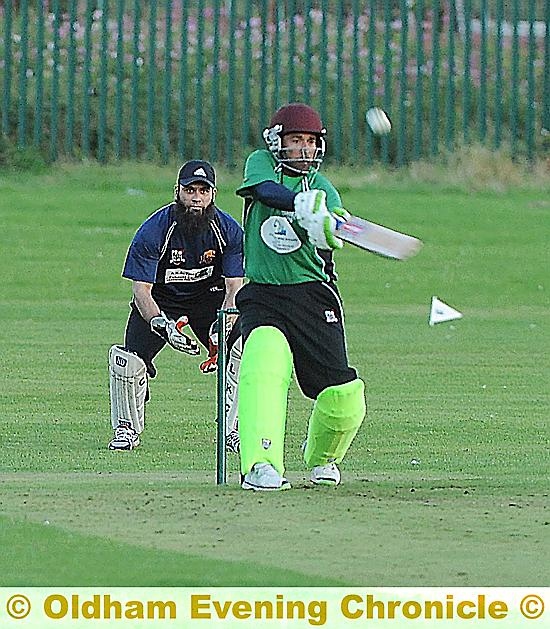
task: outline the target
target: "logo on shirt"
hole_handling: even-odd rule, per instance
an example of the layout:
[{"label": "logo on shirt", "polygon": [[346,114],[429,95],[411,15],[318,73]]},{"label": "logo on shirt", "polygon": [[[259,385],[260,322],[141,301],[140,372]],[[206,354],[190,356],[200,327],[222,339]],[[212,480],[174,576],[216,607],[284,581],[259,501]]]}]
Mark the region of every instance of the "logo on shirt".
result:
[{"label": "logo on shirt", "polygon": [[211,249],[212,250],[208,250],[203,253],[200,259],[200,263],[208,265],[213,263],[215,259],[216,255],[216,251]]},{"label": "logo on shirt", "polygon": [[273,223],[274,234],[277,236],[285,236],[287,235],[287,231],[284,225],[281,221],[277,220],[276,219]]},{"label": "logo on shirt", "polygon": [[197,269],[166,269],[165,276],[165,283],[177,282],[179,283],[196,282],[209,278],[213,273],[213,266]]},{"label": "logo on shirt", "polygon": [[184,254],[184,250],[182,249],[172,249],[171,251],[170,262],[172,264],[181,264],[185,262]]},{"label": "logo on shirt", "polygon": [[337,323],[338,319],[333,310],[325,310],[324,313],[326,320],[327,323]]},{"label": "logo on shirt", "polygon": [[271,216],[262,223],[261,230],[261,237],[265,244],[271,249],[281,254],[290,253],[299,249],[302,244],[287,218],[280,216]]}]

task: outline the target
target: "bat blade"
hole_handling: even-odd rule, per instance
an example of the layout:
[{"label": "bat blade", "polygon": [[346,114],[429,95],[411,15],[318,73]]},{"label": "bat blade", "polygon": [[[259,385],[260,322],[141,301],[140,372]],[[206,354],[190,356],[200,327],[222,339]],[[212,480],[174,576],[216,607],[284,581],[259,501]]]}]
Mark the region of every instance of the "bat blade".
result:
[{"label": "bat blade", "polygon": [[416,254],[422,246],[422,241],[412,236],[402,233],[355,216],[351,216],[347,221],[339,225],[336,231],[336,236],[349,243],[384,257],[399,260],[405,260]]}]

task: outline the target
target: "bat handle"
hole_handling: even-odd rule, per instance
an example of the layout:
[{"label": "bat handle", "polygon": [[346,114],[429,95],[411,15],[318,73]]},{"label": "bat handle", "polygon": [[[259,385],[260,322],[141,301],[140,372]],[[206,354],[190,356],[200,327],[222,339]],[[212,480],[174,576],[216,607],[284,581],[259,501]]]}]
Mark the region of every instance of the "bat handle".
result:
[{"label": "bat handle", "polygon": [[340,229],[347,221],[351,216],[349,212],[343,208],[335,208],[330,212],[336,221],[336,230]]}]

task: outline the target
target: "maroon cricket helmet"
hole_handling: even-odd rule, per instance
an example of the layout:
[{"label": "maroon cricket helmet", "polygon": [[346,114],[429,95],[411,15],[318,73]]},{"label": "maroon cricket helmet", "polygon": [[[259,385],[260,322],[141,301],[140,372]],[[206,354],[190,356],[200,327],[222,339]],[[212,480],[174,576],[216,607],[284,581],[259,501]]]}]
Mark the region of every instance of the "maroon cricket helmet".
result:
[{"label": "maroon cricket helmet", "polygon": [[[262,133],[268,148],[274,156],[280,168],[284,168],[292,173],[302,175],[312,168],[317,171],[323,160],[325,152],[325,138],[326,130],[323,126],[320,116],[313,108],[303,103],[294,102],[277,109],[270,122],[270,126]],[[283,136],[290,133],[309,133],[317,136],[317,149],[313,158],[304,156],[300,159],[286,157],[286,151],[281,144]],[[295,163],[303,162],[303,168],[296,168]]]}]

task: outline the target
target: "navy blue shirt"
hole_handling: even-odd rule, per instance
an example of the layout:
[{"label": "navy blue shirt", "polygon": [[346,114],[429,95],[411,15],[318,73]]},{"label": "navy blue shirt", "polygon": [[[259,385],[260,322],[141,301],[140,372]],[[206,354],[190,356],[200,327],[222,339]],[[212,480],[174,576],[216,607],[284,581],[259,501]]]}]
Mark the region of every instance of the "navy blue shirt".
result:
[{"label": "navy blue shirt", "polygon": [[185,235],[176,218],[175,207],[174,203],[159,209],[142,224],[136,233],[128,250],[122,276],[129,279],[153,284],[152,295],[161,308],[184,305],[189,299],[193,301],[209,291],[225,287],[224,278],[243,277],[243,230],[236,220],[216,207],[213,219],[206,230],[195,235],[192,239]]}]

